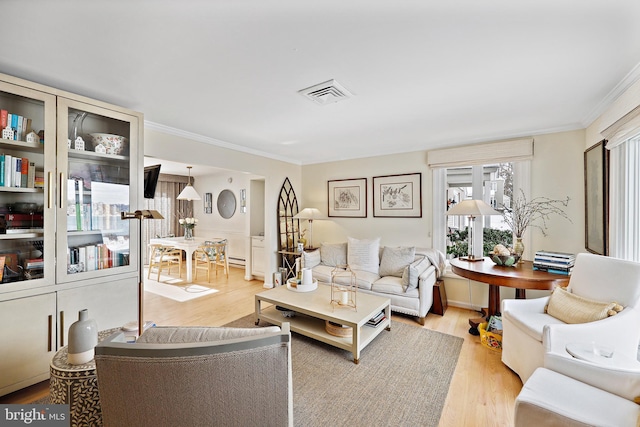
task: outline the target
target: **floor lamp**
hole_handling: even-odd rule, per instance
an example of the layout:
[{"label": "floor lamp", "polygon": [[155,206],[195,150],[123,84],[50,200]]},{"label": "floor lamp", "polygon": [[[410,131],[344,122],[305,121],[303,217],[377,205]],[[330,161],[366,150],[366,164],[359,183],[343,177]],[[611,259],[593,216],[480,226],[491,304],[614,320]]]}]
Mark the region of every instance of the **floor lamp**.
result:
[{"label": "floor lamp", "polygon": [[473,230],[476,217],[487,215],[500,215],[500,213],[483,201],[470,199],[458,203],[446,212],[446,215],[467,216],[469,217],[469,234],[468,253],[467,257],[460,257],[460,259],[473,262],[478,261],[483,261],[483,257],[476,258],[476,257],[473,251]]},{"label": "floor lamp", "polygon": [[121,220],[138,220],[139,224],[139,265],[138,267],[139,271],[138,294],[138,337],[142,334],[144,326],[143,315],[144,280],[143,271],[143,266],[142,245],[143,241],[142,236],[142,223],[144,219],[165,219],[157,210],[137,210],[134,212],[121,212]]},{"label": "floor lamp", "polygon": [[307,243],[308,245],[307,249],[313,249],[312,240],[312,225],[314,219],[324,219],[324,217],[318,208],[305,208],[293,217],[295,219],[303,219],[308,220],[309,224],[309,238]]}]

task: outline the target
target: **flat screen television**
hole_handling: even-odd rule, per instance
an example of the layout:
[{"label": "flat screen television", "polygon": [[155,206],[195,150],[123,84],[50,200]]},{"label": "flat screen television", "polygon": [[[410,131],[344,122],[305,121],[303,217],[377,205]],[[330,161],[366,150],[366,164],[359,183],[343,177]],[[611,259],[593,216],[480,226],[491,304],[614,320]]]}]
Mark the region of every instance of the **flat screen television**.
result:
[{"label": "flat screen television", "polygon": [[153,199],[155,195],[155,192],[160,172],[161,165],[153,165],[151,166],[146,166],[144,169],[144,198]]}]

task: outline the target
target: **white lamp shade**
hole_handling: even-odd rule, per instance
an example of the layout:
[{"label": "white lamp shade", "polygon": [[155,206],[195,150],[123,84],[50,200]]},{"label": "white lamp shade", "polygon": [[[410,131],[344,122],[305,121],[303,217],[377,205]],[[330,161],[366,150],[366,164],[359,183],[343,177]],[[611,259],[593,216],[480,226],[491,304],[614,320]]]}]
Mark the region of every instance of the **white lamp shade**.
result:
[{"label": "white lamp shade", "polygon": [[293,217],[295,219],[301,219],[310,220],[321,219],[325,219],[320,210],[316,208],[305,208]]},{"label": "white lamp shade", "polygon": [[485,202],[481,200],[465,200],[458,203],[453,207],[446,212],[446,215],[473,216],[473,217],[489,215],[501,215],[501,213],[495,210]]},{"label": "white lamp shade", "polygon": [[192,185],[188,184],[177,197],[178,200],[201,200],[201,198],[197,192],[193,187]]}]

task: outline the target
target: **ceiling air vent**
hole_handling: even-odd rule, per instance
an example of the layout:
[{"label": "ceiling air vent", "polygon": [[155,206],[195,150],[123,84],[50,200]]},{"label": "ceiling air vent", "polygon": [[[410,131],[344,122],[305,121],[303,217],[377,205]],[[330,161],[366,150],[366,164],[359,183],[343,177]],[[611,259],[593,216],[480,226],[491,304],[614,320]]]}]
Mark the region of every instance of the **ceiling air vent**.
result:
[{"label": "ceiling air vent", "polygon": [[353,95],[335,80],[330,80],[299,91],[299,93],[319,105],[324,105],[341,101],[352,97]]}]

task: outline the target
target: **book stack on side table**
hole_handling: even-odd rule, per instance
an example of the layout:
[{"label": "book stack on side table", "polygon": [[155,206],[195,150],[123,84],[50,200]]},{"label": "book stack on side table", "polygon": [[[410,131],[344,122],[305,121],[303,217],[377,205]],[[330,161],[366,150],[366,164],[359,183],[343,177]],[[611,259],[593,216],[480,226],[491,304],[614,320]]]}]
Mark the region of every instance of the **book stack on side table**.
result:
[{"label": "book stack on side table", "polygon": [[533,270],[546,271],[546,272],[566,275],[570,275],[572,271],[575,261],[575,256],[574,254],[541,250],[536,252],[533,264]]}]

